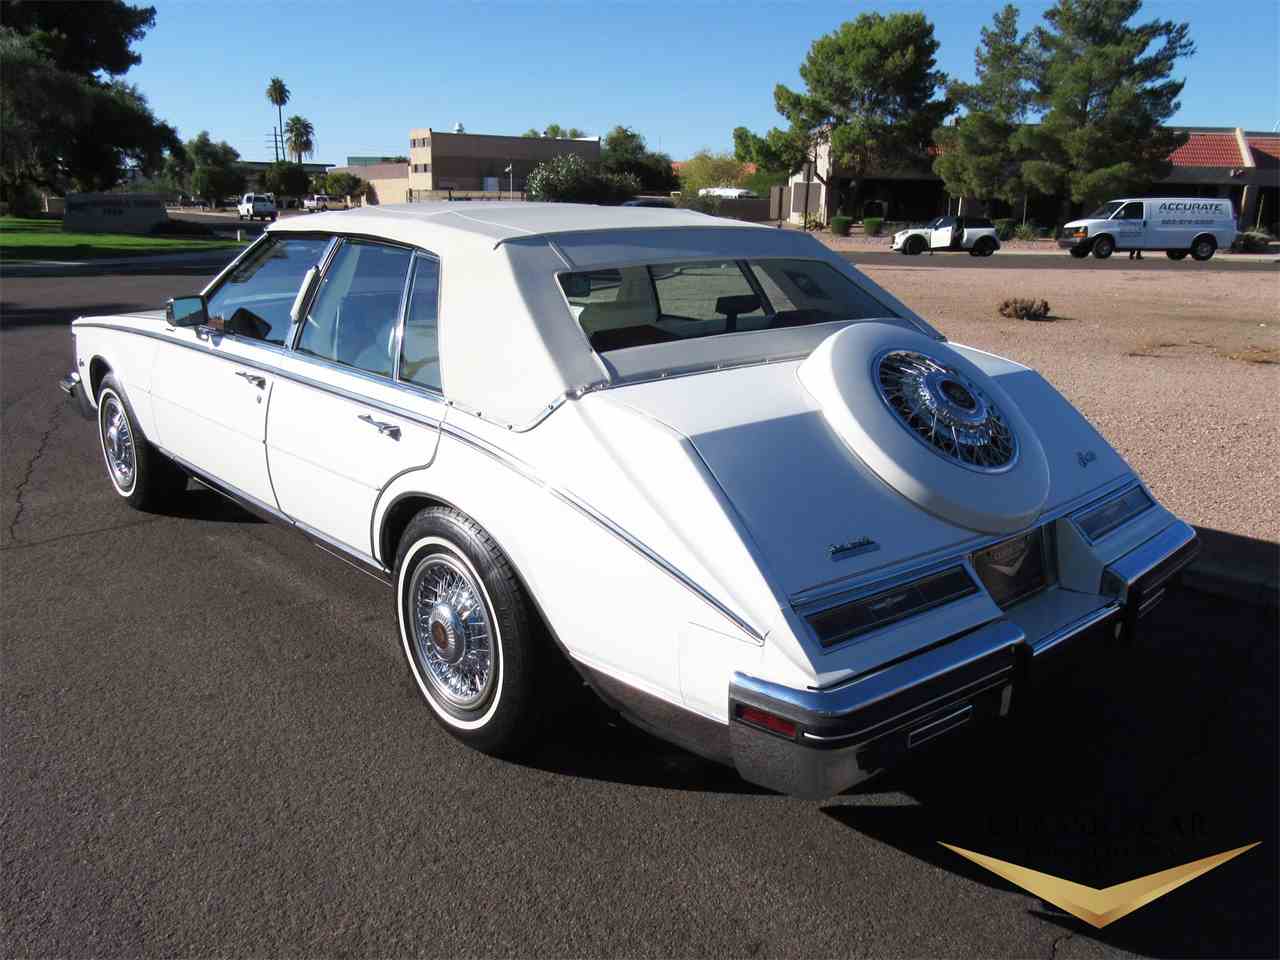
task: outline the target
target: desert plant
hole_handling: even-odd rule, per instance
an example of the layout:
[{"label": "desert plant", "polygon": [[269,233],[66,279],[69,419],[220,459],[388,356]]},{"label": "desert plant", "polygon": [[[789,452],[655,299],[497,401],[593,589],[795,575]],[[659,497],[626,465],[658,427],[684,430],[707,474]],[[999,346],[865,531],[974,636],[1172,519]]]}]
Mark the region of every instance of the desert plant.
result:
[{"label": "desert plant", "polygon": [[1002,317],[1035,321],[1048,320],[1050,313],[1050,307],[1047,301],[1043,299],[1009,298],[999,304],[998,311]]},{"label": "desert plant", "polygon": [[1036,224],[1028,222],[1029,223],[1018,224],[1014,229],[1012,234],[1015,239],[1027,241],[1038,239],[1041,235],[1040,231]]},{"label": "desert plant", "polygon": [[993,224],[996,230],[997,236],[1002,242],[1013,238],[1015,229],[1015,221],[1010,218],[1002,218],[993,220]]},{"label": "desert plant", "polygon": [[853,220],[850,216],[833,216],[830,222],[830,229],[832,234],[840,236],[849,236]]},{"label": "desert plant", "polygon": [[806,214],[804,218],[804,230],[809,231],[819,230],[824,226],[821,220],[816,214]]},{"label": "desert plant", "polygon": [[883,223],[883,218],[879,217],[869,217],[862,219],[864,236],[875,236],[879,234]]},{"label": "desert plant", "polygon": [[1232,249],[1241,252],[1267,252],[1272,239],[1271,235],[1263,229],[1255,228],[1246,232],[1238,234],[1232,244]]}]

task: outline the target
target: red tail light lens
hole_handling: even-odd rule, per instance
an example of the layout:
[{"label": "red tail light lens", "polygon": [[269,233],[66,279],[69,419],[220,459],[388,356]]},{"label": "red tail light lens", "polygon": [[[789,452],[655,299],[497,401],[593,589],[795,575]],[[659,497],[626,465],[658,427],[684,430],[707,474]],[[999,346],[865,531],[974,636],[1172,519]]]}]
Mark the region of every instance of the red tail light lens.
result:
[{"label": "red tail light lens", "polygon": [[760,709],[744,705],[738,705],[738,718],[742,721],[749,724],[789,738],[794,738],[798,727],[794,722]]}]

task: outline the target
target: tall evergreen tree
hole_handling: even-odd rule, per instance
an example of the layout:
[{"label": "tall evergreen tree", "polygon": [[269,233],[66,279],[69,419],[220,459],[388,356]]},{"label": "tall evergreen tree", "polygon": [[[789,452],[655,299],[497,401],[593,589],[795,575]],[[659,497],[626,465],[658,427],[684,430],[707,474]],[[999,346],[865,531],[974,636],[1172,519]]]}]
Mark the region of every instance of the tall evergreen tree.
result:
[{"label": "tall evergreen tree", "polygon": [[953,125],[939,128],[934,137],[941,150],[933,166],[951,194],[988,200],[996,197],[1014,203],[1026,189],[1020,175],[1020,153],[1013,140],[1027,117],[1032,97],[1028,40],[1018,34],[1018,9],[1010,3],[994,16],[991,26],[982,28],[980,45],[975,52],[976,83],[953,82],[947,90],[952,99],[967,110]]},{"label": "tall evergreen tree", "polygon": [[1177,110],[1184,81],[1171,79],[1177,61],[1194,53],[1188,24],[1157,20],[1139,24],[1130,23],[1140,12],[1142,0],[1059,0],[1045,15],[1046,25],[1035,29],[1031,53],[1036,105],[1045,112],[1041,124],[1020,129],[1016,142],[1035,158],[1022,162],[1022,173],[1027,182],[1043,193],[1063,193],[1076,203],[1087,205],[1140,188],[1169,175],[1169,154],[1187,138],[1162,126]]},{"label": "tall evergreen tree", "polygon": [[855,179],[855,198],[860,180],[873,173],[928,167],[928,149],[934,131],[953,108],[948,100],[936,98],[947,77],[935,69],[938,46],[931,22],[920,12],[890,14],[864,13],[814,42],[799,70],[807,90],[798,93],[779,83],[775,88],[775,108],[790,124],[786,131],[775,128],[762,137],[735,130],[735,149],[739,159],[751,160],[770,170],[780,161],[795,169],[813,156],[814,143],[829,142],[834,163]]}]

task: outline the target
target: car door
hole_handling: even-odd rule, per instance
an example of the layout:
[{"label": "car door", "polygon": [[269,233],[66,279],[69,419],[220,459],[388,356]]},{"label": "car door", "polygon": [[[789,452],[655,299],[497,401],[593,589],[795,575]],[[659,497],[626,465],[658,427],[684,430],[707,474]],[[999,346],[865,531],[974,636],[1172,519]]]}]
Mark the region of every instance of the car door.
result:
[{"label": "car door", "polygon": [[1140,249],[1145,246],[1146,219],[1143,201],[1130,201],[1123,206],[1113,218],[1116,246],[1120,249]]},{"label": "car door", "polygon": [[946,216],[939,219],[936,225],[930,232],[930,250],[947,249],[951,246],[953,234],[956,228],[956,218],[952,216]]},{"label": "car door", "polygon": [[319,263],[331,241],[324,237],[270,237],[256,245],[208,294],[208,326],[168,330],[166,343],[155,353],[152,380],[156,441],[162,448],[235,493],[275,509],[276,503],[268,474],[264,443],[267,412],[276,378],[273,372],[289,335],[291,309],[309,268]]},{"label": "car door", "polygon": [[437,326],[439,264],[435,258],[398,246],[363,240],[345,240],[335,253],[308,309],[287,362],[290,375],[275,385],[267,427],[267,456],[281,510],[307,532],[367,564],[373,559],[372,513],[380,492],[396,474],[432,463],[445,408],[440,389]]}]

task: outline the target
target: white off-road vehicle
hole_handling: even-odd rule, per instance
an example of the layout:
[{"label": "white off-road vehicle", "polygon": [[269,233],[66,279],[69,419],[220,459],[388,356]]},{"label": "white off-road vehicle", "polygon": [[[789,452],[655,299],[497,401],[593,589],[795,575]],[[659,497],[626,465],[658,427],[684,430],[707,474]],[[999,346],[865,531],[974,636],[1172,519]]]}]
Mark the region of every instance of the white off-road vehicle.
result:
[{"label": "white off-road vehicle", "polygon": [[254,220],[259,219],[275,221],[279,213],[273,196],[269,194],[244,194],[237,206],[238,219],[245,219]]},{"label": "white off-road vehicle", "polygon": [[1001,247],[995,228],[989,219],[969,216],[942,216],[924,226],[912,227],[899,231],[894,235],[892,249],[908,255],[916,255],[926,252],[968,252],[974,256],[989,256]]}]

